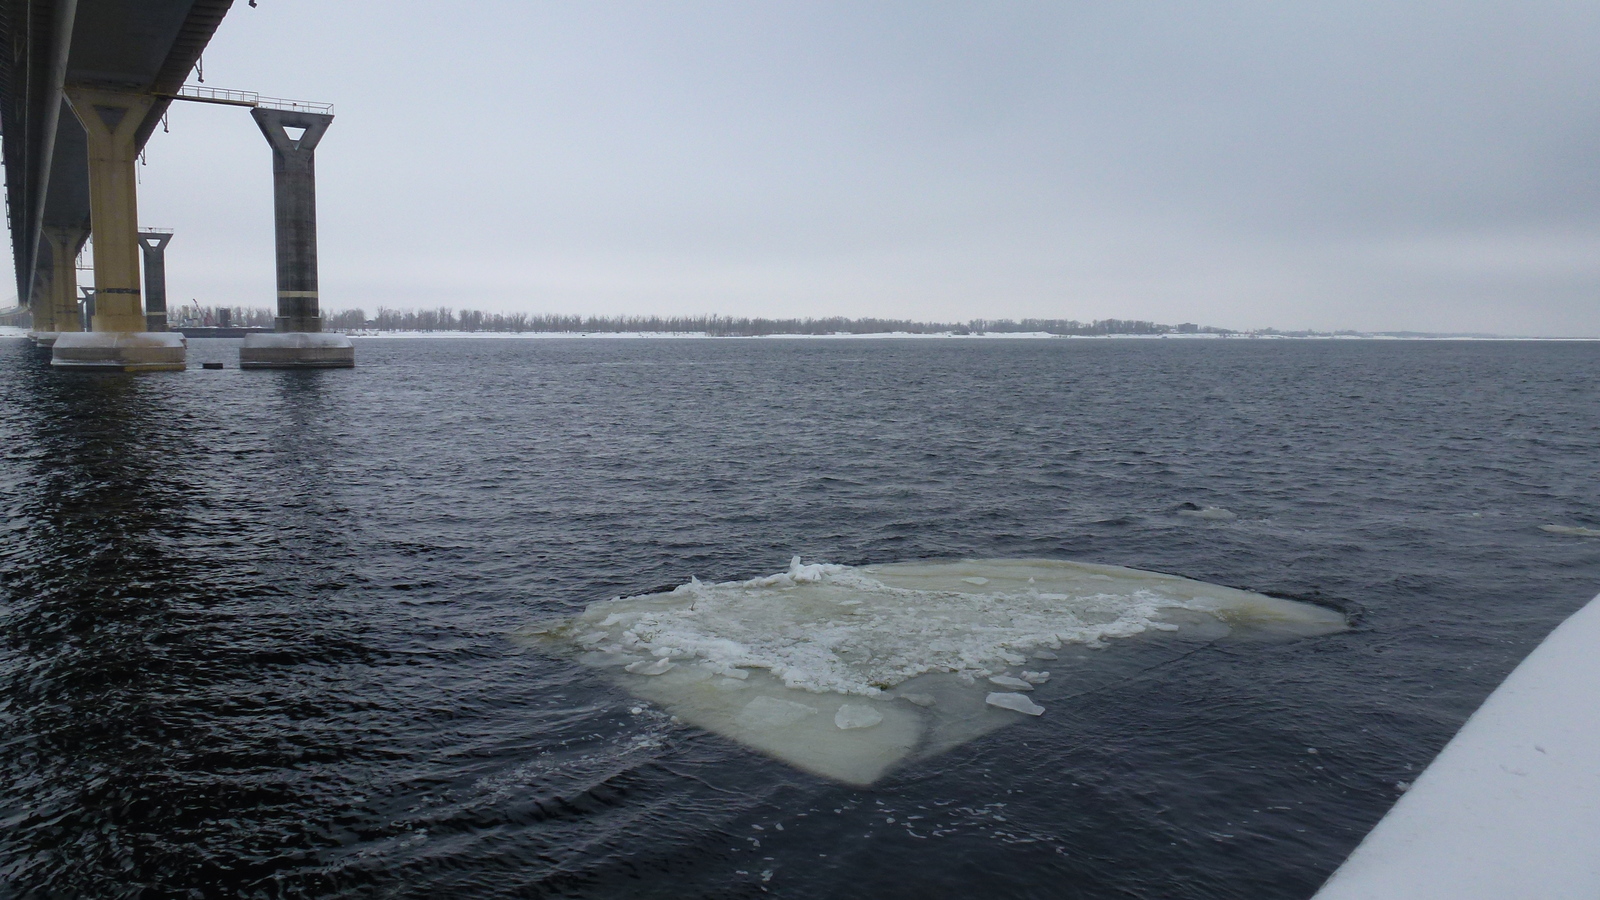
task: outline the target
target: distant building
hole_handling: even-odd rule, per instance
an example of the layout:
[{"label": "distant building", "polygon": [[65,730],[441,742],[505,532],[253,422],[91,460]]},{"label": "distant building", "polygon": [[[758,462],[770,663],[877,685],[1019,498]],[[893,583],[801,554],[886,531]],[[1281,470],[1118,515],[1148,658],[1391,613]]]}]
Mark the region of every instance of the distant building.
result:
[{"label": "distant building", "polygon": [[1176,332],[1182,334],[1194,334],[1200,332],[1200,327],[1194,323],[1182,323],[1176,326]]}]

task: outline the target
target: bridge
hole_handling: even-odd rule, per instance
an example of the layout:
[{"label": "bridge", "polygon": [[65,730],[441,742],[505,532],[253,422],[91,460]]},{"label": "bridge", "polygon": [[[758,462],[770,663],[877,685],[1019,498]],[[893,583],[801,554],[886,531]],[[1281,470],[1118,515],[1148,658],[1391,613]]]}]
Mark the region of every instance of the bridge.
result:
[{"label": "bridge", "polygon": [[[195,101],[247,107],[269,144],[273,155],[278,293],[275,333],[247,336],[241,350],[241,366],[249,368],[353,366],[353,350],[347,336],[322,333],[317,279],[314,150],[333,118],[331,105],[274,100],[251,93],[184,84],[234,0],[0,0],[0,147],[4,151],[5,195],[14,258],[18,304],[32,311],[34,343],[51,351],[54,367],[108,371],[154,371],[186,368],[184,336],[166,329],[164,249],[171,233],[139,228],[135,163],[172,101]],[[80,310],[76,258],[93,237],[93,300]]]}]

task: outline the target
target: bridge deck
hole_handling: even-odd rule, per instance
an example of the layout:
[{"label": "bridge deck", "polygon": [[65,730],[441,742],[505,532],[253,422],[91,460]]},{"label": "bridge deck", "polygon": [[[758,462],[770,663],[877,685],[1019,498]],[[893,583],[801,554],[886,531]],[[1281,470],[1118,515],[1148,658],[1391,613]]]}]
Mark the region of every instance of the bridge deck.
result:
[{"label": "bridge deck", "polygon": [[84,131],[63,101],[64,86],[77,85],[153,94],[158,98],[139,125],[136,141],[142,149],[234,0],[19,0],[0,0],[0,49],[0,83],[0,138],[4,148],[7,213],[12,237],[19,302],[28,304],[37,272],[52,266],[50,246],[40,238],[45,225],[87,228],[89,219],[87,146]]}]

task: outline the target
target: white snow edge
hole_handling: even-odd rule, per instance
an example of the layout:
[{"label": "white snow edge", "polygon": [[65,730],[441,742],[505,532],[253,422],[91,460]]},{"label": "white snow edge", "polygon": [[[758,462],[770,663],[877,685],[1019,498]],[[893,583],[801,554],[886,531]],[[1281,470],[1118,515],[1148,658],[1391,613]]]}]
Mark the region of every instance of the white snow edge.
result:
[{"label": "white snow edge", "polygon": [[1415,783],[1322,888],[1313,900],[1446,900],[1593,900],[1600,895],[1600,662],[1600,596],[1556,628],[1496,689]]}]

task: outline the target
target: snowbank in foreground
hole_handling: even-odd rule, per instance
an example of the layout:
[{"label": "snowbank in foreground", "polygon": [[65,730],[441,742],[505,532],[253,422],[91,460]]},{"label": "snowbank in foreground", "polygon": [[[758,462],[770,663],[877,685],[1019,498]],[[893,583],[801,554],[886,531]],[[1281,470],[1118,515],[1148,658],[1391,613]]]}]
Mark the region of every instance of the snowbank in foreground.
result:
[{"label": "snowbank in foreground", "polygon": [[1502,683],[1321,890],[1315,900],[1590,900],[1600,897],[1600,652],[1600,601],[1598,597],[1563,623]]}]

